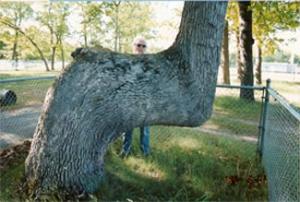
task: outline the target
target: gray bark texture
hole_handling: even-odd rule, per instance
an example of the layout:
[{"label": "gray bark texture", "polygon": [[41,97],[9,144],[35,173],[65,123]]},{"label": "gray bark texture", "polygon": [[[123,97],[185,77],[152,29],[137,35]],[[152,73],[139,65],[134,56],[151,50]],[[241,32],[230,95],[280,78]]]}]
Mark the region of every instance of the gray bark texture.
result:
[{"label": "gray bark texture", "polygon": [[62,189],[71,193],[92,192],[98,190],[103,174],[103,158],[106,152],[108,145],[124,131],[144,125],[155,125],[198,126],[207,120],[211,115],[214,98],[220,56],[225,14],[227,2],[185,2],[180,29],[175,42],[168,50],[155,54],[138,55],[120,54],[103,49],[99,50],[80,48],[72,53],[74,60],[72,64],[67,67],[47,93],[43,108],[43,112],[39,120],[34,136],[30,152],[26,160],[26,170],[27,184],[36,195]]},{"label": "gray bark texture", "polygon": [[[254,41],[253,37],[252,36],[252,18],[251,1],[244,1],[242,2],[238,2],[240,17],[240,48],[241,70],[241,85],[246,86],[253,86],[254,82],[253,81],[253,55],[252,48]],[[252,89],[246,89],[242,88],[240,91],[240,97],[249,100],[254,100],[254,93]]]}]

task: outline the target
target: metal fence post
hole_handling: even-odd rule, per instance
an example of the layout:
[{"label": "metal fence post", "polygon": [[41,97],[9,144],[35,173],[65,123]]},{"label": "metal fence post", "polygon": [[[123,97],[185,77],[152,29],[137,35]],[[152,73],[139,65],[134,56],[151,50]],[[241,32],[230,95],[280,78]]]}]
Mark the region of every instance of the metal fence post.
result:
[{"label": "metal fence post", "polygon": [[260,157],[262,157],[263,153],[264,146],[264,138],[266,130],[266,120],[268,111],[269,97],[269,91],[271,80],[269,79],[267,79],[266,83],[265,94],[263,107],[261,119],[259,128],[260,130],[259,135],[260,139],[259,152]]}]

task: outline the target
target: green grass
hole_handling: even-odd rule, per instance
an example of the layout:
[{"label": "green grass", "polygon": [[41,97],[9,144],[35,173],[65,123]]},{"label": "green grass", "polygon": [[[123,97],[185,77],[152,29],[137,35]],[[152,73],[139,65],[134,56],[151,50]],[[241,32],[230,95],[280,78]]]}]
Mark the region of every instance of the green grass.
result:
[{"label": "green grass", "polygon": [[300,88],[300,82],[295,82],[279,81],[274,81],[271,83],[271,87],[277,90],[279,91],[277,92],[284,93],[299,94]]},{"label": "green grass", "polygon": [[[239,119],[230,119],[227,117],[218,115],[214,115],[208,122],[209,125],[210,123],[216,126],[217,126],[218,130],[226,133],[229,134],[249,136],[258,136],[258,125],[253,125],[252,121],[251,123],[250,121],[249,123],[243,120]],[[255,123],[256,124],[258,124],[258,118]]]},{"label": "green grass", "polygon": [[51,85],[54,81],[55,80],[33,80],[31,81],[24,81],[5,83],[0,84],[0,89],[7,89],[11,90],[15,92],[17,96],[17,101],[15,105],[9,106],[2,106],[1,109],[8,110],[17,109],[29,106],[40,105],[43,103],[47,90]]},{"label": "green grass", "polygon": [[5,79],[10,79],[24,77],[31,77],[48,76],[55,76],[59,74],[59,71],[52,71],[48,72],[44,71],[0,71],[0,80]]},{"label": "green grass", "polygon": [[246,100],[240,99],[239,97],[227,96],[219,96],[215,98],[214,106],[214,110],[218,113],[225,115],[231,118],[241,119],[246,120],[255,120],[253,121],[259,120],[260,113],[261,107],[261,102],[259,101],[250,102]]},{"label": "green grass", "polygon": [[[262,176],[264,174],[256,155],[256,145],[251,143],[199,133],[197,130],[188,128],[155,126],[151,128],[151,155],[147,157],[142,156],[139,147],[138,129],[134,131],[133,149],[131,155],[127,158],[123,159],[118,156],[121,148],[121,138],[111,145],[105,159],[105,175],[100,190],[93,195],[100,201],[124,201],[128,200],[139,201],[238,201],[267,201],[267,188],[266,183],[258,184],[250,187],[246,180],[250,177]],[[2,173],[0,177],[1,182],[0,195],[0,201],[10,201],[16,200],[20,197],[16,191],[24,171],[24,162],[20,162]],[[228,182],[229,177],[238,177],[239,179],[235,184]]]},{"label": "green grass", "polygon": [[[0,83],[0,90],[5,89],[13,90],[17,96],[17,104],[10,106],[2,106],[1,109],[4,110],[10,110],[19,109],[25,107],[37,105],[41,105],[43,103],[47,90],[51,85],[55,81],[54,80],[39,80],[23,81],[4,83]],[[29,77],[53,76],[59,75],[58,71],[45,72],[47,71],[0,71],[0,80]]]},{"label": "green grass", "polygon": [[[151,156],[143,157],[139,150],[138,130],[135,130],[132,155],[124,160],[118,156],[121,148],[121,140],[119,139],[111,145],[106,157],[105,176],[100,189],[95,195],[101,201],[188,201],[266,201],[268,196],[266,183],[250,185],[248,180],[263,175],[263,170],[256,156],[256,144],[227,137],[215,136],[202,133],[195,129],[175,127],[165,127],[157,126],[151,128]],[[209,123],[216,127],[218,131],[236,135],[257,135],[257,126],[252,123],[258,123],[261,107],[260,99],[254,102],[243,101],[236,96],[217,96],[214,105],[214,114]],[[17,105],[6,108],[13,109],[36,104],[42,104],[46,91],[53,81],[27,81],[17,83],[1,84],[0,89],[8,88],[16,91],[19,99]],[[24,170],[23,162],[20,163],[1,173],[0,201],[16,200],[15,190]],[[236,182],[228,180],[238,178]],[[1,77],[12,78],[6,75]],[[285,89],[285,84],[281,87]]]},{"label": "green grass", "polygon": [[21,159],[20,161],[20,159],[7,169],[5,171],[1,171],[0,178],[0,201],[7,201],[5,202],[19,200],[20,197],[17,191],[21,181],[24,175],[24,162],[25,158]]},{"label": "green grass", "polygon": [[[152,152],[149,157],[143,157],[138,148],[138,131],[135,130],[134,148],[131,157],[124,159],[120,159],[117,155],[121,147],[121,140],[112,145],[106,158],[106,176],[101,189],[96,195],[100,200],[109,201],[124,201],[128,199],[142,201],[179,201],[224,200],[228,201],[236,200],[240,201],[267,200],[267,189],[266,184],[257,186],[253,188],[249,188],[247,182],[247,177],[262,175],[263,173],[260,163],[256,159],[256,145],[226,138],[216,137],[201,133],[196,130],[176,127],[151,127],[151,144]],[[227,176],[237,176],[241,180],[235,185],[230,184],[225,181]]]}]

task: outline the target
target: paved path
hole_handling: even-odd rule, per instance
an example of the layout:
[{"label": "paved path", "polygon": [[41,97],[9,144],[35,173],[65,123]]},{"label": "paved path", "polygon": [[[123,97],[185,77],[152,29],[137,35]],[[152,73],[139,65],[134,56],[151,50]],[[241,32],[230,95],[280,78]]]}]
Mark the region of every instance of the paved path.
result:
[{"label": "paved path", "polygon": [[0,150],[5,148],[11,145],[20,143],[24,141],[26,139],[32,138],[35,128],[37,124],[41,109],[41,108],[40,104],[39,106],[30,107],[12,111],[0,111]]}]

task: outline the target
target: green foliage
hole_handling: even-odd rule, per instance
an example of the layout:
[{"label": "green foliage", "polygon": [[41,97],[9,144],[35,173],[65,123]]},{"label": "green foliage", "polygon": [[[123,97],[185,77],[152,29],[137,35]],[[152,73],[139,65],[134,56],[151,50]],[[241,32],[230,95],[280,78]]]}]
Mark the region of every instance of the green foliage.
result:
[{"label": "green foliage", "polygon": [[[47,27],[50,33],[50,35],[54,35],[55,36],[57,41],[56,43],[58,43],[59,39],[67,35],[69,30],[66,19],[70,13],[68,9],[69,9],[67,5],[61,2],[55,2],[57,3],[53,3],[45,4],[44,9],[44,11],[37,13],[37,17],[36,19],[43,25]],[[54,45],[55,43],[51,44]]]},{"label": "green foliage", "polygon": [[104,43],[102,39],[105,32],[104,26],[105,28],[104,15],[104,3],[86,2],[80,2],[82,3],[77,3],[76,8],[77,6],[80,11],[81,20],[80,22],[81,28],[80,33],[84,40],[83,39],[83,43],[84,47],[89,46],[94,42],[100,43]]},{"label": "green foliage", "polygon": [[107,17],[106,25],[108,30],[112,30],[110,34],[106,36],[105,42],[106,46],[116,51],[125,52],[132,52],[132,43],[134,38],[138,35],[140,35],[147,39],[153,38],[153,34],[151,32],[151,27],[153,26],[153,22],[151,19],[151,14],[152,10],[149,4],[145,2],[140,3],[134,2],[115,2],[109,3],[104,3],[105,14]]},{"label": "green foliage", "polygon": [[234,33],[238,31],[239,29],[239,14],[238,3],[234,1],[230,1],[228,4],[226,16],[227,21],[228,19],[229,25],[229,31],[233,32]]},{"label": "green foliage", "polygon": [[251,7],[253,11],[253,33],[256,40],[259,46],[263,48],[263,53],[274,53],[275,49],[278,47],[278,43],[282,42],[282,39],[274,37],[274,33],[275,33],[279,30],[291,30],[296,28],[300,26],[300,4],[297,2],[263,1],[253,2],[252,3]]},{"label": "green foliage", "polygon": [[[275,33],[279,30],[291,30],[299,27],[300,23],[300,6],[299,2],[293,2],[271,1],[254,1],[250,3],[253,15],[253,34],[256,41],[261,48],[264,54],[272,54],[278,48],[278,44],[282,42],[283,40],[274,36]],[[226,17],[229,21],[229,27],[231,32],[237,32],[239,25],[239,12],[237,2],[232,1],[228,4],[227,15]]]},{"label": "green foliage", "polygon": [[[25,20],[29,19],[33,11],[30,5],[30,4],[22,2],[0,2],[0,19],[4,19],[11,24],[17,27],[19,27],[23,24]],[[18,40],[23,36],[17,36],[17,30],[15,29],[8,29],[0,23],[1,30],[0,33],[0,39],[6,42],[6,49],[3,54],[3,57],[9,57],[10,54],[14,44],[18,44]],[[15,54],[19,55],[21,51],[18,51],[18,49],[16,49],[17,53]]]},{"label": "green foliage", "polygon": [[20,26],[23,21],[24,20],[30,17],[30,16],[33,11],[30,5],[30,4],[22,2],[0,2],[0,17],[4,16],[8,19],[14,24],[18,26]]}]

